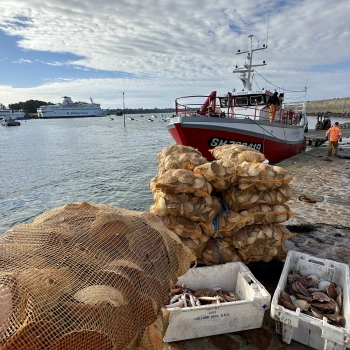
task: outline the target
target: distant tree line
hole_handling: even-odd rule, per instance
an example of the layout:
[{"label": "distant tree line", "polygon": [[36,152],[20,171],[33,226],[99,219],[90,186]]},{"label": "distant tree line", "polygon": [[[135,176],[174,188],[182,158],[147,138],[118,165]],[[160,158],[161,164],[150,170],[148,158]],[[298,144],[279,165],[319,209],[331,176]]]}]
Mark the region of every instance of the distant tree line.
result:
[{"label": "distant tree line", "polygon": [[[117,115],[123,115],[125,111],[125,114],[138,114],[161,113],[174,113],[175,110],[172,108],[163,108],[163,109],[155,107],[151,109],[139,108],[134,109],[132,108],[126,108],[124,110],[119,108],[115,109],[110,109],[110,114],[113,113]],[[25,102],[21,102],[9,104],[9,108],[15,110],[22,110],[28,113],[32,113],[33,114],[37,113],[37,109],[41,106],[48,105],[53,105],[53,103],[36,100],[28,100]]]},{"label": "distant tree line", "polygon": [[43,101],[33,100],[27,100],[26,102],[22,102],[11,104],[9,104],[9,108],[15,110],[22,110],[28,113],[37,113],[37,108],[44,105],[53,105],[53,103],[49,102],[48,103]]}]

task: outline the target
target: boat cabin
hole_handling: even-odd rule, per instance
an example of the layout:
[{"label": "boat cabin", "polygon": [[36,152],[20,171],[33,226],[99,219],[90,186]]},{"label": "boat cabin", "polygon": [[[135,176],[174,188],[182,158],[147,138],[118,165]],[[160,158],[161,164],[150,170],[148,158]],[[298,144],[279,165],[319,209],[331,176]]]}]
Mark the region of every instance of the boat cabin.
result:
[{"label": "boat cabin", "polygon": [[[270,99],[273,95],[272,91],[264,90],[258,90],[256,91],[251,91],[247,92],[243,91],[239,92],[234,91],[223,95],[217,95],[216,91],[212,91],[212,92],[201,106],[196,112],[197,115],[216,117],[234,116],[239,118],[239,115],[246,116],[245,110],[250,110],[250,114],[256,116],[254,117],[262,116],[261,113],[265,114],[268,113],[268,104]],[[283,92],[280,96],[281,106],[282,104],[284,95]]]},{"label": "boat cabin", "polygon": [[[217,95],[217,91],[212,91],[209,96],[186,96],[178,98],[175,102],[176,108],[176,115],[191,116],[216,117],[242,119],[248,118],[256,120],[270,120],[270,114],[269,101],[274,93],[268,90],[244,91],[237,92],[234,90],[222,95]],[[302,119],[305,118],[305,111],[302,103],[294,103],[284,104],[284,93],[279,93],[280,106],[276,113],[275,122],[285,124],[296,125],[302,123]],[[206,98],[205,102],[199,103],[197,98]],[[192,99],[196,97],[196,101],[190,102],[184,102],[184,100],[188,101]]]},{"label": "boat cabin", "polygon": [[245,106],[268,105],[269,100],[273,95],[271,91],[259,90],[261,91],[237,92],[229,93],[225,95],[218,97],[220,102],[220,108],[226,108],[230,106]]}]

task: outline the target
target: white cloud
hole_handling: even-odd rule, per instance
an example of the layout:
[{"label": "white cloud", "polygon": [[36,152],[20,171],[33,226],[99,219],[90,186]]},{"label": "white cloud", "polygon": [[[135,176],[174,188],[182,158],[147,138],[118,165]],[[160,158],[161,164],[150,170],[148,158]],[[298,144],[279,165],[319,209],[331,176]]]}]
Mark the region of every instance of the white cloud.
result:
[{"label": "white cloud", "polygon": [[[89,0],[82,1],[40,0],[11,0],[0,5],[0,26],[7,34],[20,36],[19,46],[25,50],[35,50],[71,53],[83,58],[67,63],[78,69],[122,72],[133,78],[73,80],[48,82],[39,87],[22,89],[0,85],[1,96],[5,93],[10,102],[17,102],[20,95],[23,100],[33,98],[57,102],[62,94],[71,95],[74,100],[86,100],[88,96],[93,96],[105,107],[115,107],[122,91],[126,91],[131,107],[150,107],[166,105],[179,96],[193,93],[207,94],[216,89],[222,92],[230,91],[234,87],[240,89],[241,84],[232,72],[235,65],[243,63],[244,57],[235,55],[237,48],[245,48],[248,42],[247,34],[253,34],[260,44],[266,41],[268,27],[268,50],[256,53],[256,63],[266,59],[268,67],[258,69],[259,73],[278,86],[300,91],[307,83],[308,89],[308,99],[318,99],[348,96],[347,88],[350,77],[350,47],[350,23],[348,19],[350,4],[349,0],[340,0],[331,4],[325,0],[298,0],[281,1],[253,0],[246,2],[235,0],[179,0],[175,2],[167,0],[106,0],[102,2]],[[348,68],[333,69],[336,64],[347,62]],[[258,84],[265,87],[267,83],[255,74]],[[331,68],[316,69],[319,65]],[[45,63],[55,65],[59,62]]]},{"label": "white cloud", "polygon": [[32,61],[24,59],[20,59],[16,61],[11,62],[13,63],[17,63],[19,64],[26,63],[32,63]]},{"label": "white cloud", "polygon": [[66,63],[58,62],[47,62],[39,60],[36,60],[36,62],[37,62],[45,64],[52,66],[64,66],[65,64]]}]

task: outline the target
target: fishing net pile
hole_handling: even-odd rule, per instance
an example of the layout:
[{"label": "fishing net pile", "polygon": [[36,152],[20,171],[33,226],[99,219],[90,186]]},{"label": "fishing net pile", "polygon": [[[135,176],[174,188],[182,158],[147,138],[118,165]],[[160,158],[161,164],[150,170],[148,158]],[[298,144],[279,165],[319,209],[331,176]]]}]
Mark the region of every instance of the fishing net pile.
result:
[{"label": "fishing net pile", "polygon": [[41,214],[30,224],[20,224],[5,232],[0,238],[0,349],[5,350],[76,350],[158,349],[162,347],[163,327],[161,308],[178,276],[186,272],[194,258],[189,248],[183,245],[177,235],[166,227],[156,215],[148,212],[137,212],[102,204],[96,205],[82,202],[68,204]]},{"label": "fishing net pile", "polygon": [[269,262],[273,259],[282,259],[286,257],[285,241],[294,235],[283,225],[293,213],[286,203],[291,197],[294,189],[289,185],[292,178],[282,167],[264,164],[265,158],[262,153],[243,145],[228,145],[218,146],[211,151],[215,160],[209,163],[199,151],[189,146],[172,145],[163,149],[157,156],[159,162],[158,173],[149,183],[155,203],[150,207],[150,211],[160,217],[164,224],[178,235],[183,243],[190,248],[197,257],[197,262],[208,265],[237,261],[241,261],[245,263],[261,261]]}]

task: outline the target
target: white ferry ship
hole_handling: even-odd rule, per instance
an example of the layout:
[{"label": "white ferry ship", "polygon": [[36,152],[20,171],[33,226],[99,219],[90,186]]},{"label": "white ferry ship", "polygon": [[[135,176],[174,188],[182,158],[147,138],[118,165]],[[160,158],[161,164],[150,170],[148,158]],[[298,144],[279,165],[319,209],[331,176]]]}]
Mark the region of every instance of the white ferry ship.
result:
[{"label": "white ferry ship", "polygon": [[63,102],[53,105],[47,105],[37,108],[38,118],[70,118],[93,117],[98,117],[107,116],[109,109],[101,109],[100,104],[94,103],[90,97],[91,103],[81,102],[73,102],[71,97],[63,96]]},{"label": "white ferry ship", "polygon": [[14,110],[6,108],[1,102],[0,105],[0,120],[6,117],[10,117],[15,120],[24,119],[25,117],[25,113],[22,111],[18,110]]}]

